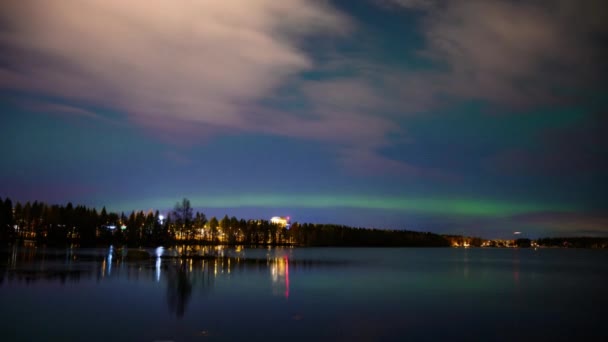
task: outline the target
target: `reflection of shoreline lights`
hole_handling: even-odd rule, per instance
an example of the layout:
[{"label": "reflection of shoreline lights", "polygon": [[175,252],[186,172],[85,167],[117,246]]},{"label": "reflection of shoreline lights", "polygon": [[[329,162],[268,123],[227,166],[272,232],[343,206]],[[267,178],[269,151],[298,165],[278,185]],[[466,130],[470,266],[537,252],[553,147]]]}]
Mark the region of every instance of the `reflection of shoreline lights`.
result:
[{"label": "reflection of shoreline lights", "polygon": [[164,248],[163,247],[160,247],[156,248],[156,257],[157,255],[155,271],[156,281],[159,282],[160,282],[161,266],[161,256],[162,256],[164,252]]},{"label": "reflection of shoreline lights", "polygon": [[156,265],[155,274],[157,283],[158,282],[160,282],[160,275],[161,269],[160,271],[161,262],[161,258],[159,257],[157,257],[156,263],[155,267]]},{"label": "reflection of shoreline lights", "polygon": [[286,272],[285,273],[286,277],[285,282],[286,286],[285,297],[288,298],[289,298],[289,264],[288,259],[289,258],[285,257],[285,268]]},{"label": "reflection of shoreline lights", "polygon": [[285,257],[272,259],[269,260],[270,264],[271,277],[273,284],[275,288],[273,291],[277,294],[280,287],[283,283],[282,278],[284,278],[284,282],[285,290],[284,292],[285,298],[289,298],[289,263],[288,258],[286,255]]},{"label": "reflection of shoreline lights", "polygon": [[111,274],[112,262],[113,253],[114,251],[113,249],[113,245],[110,245],[109,251],[107,259],[108,269],[108,276],[112,275]]}]

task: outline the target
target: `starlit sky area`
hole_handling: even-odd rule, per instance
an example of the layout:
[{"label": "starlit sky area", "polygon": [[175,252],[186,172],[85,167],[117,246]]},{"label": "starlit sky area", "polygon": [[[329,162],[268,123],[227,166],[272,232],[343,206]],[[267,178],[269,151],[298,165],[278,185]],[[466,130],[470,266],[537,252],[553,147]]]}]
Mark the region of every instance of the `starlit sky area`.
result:
[{"label": "starlit sky area", "polygon": [[184,196],[207,215],[264,218],[290,216],[292,221],[341,224],[493,237],[512,237],[515,230],[526,236],[608,236],[607,87],[608,8],[605,0],[449,0],[307,0],[182,0],[21,0],[2,1],[0,15],[0,197],[14,200],[81,204],[118,211],[159,209],[165,213]]}]

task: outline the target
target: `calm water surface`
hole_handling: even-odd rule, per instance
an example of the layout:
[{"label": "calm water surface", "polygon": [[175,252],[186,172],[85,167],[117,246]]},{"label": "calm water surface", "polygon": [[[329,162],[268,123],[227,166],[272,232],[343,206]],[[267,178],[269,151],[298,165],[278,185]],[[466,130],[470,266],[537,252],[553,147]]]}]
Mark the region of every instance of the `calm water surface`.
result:
[{"label": "calm water surface", "polygon": [[196,249],[195,253],[218,255],[216,259],[198,260],[163,259],[155,255],[177,255],[178,249],[149,249],[151,260],[129,261],[116,249],[62,249],[14,247],[0,251],[0,325],[3,341],[23,340],[132,341],[278,340],[395,340],[608,340],[608,251],[597,250],[553,249],[529,249],[299,248],[223,248]]}]

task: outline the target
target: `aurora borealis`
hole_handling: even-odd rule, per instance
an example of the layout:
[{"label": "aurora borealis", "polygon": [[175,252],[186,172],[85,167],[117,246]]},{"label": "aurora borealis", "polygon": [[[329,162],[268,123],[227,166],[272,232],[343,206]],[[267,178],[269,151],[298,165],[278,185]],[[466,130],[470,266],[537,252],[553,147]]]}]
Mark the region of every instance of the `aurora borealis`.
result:
[{"label": "aurora borealis", "polygon": [[0,164],[0,196],[19,201],[71,202],[120,211],[166,209],[187,196],[195,207],[211,215],[253,218],[287,215],[300,222],[318,222],[508,238],[516,230],[530,237],[553,235],[608,235],[607,185],[608,161],[606,67],[608,30],[605,1],[546,0],[520,1],[513,0],[457,1],[423,0],[164,1],[72,0],[52,1],[23,0],[2,3],[0,14],[0,142],[3,154]]}]

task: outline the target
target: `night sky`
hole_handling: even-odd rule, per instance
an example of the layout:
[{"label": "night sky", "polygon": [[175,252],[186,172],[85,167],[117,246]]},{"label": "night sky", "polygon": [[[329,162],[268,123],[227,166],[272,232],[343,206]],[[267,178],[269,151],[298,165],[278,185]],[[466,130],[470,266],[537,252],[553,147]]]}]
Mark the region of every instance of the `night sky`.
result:
[{"label": "night sky", "polygon": [[119,211],[158,209],[168,211],[180,198],[188,197],[195,208],[210,215],[264,218],[280,214],[301,222],[333,223],[494,237],[512,237],[515,230],[526,236],[608,235],[608,160],[607,113],[608,7],[605,0],[456,1],[422,0],[279,1],[273,0],[219,1],[110,0],[2,1],[0,17],[0,197],[21,201],[82,204]]}]

